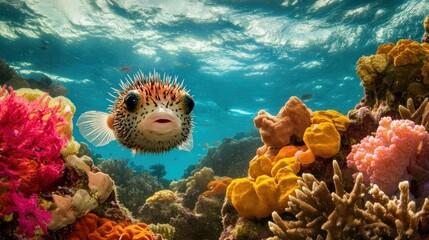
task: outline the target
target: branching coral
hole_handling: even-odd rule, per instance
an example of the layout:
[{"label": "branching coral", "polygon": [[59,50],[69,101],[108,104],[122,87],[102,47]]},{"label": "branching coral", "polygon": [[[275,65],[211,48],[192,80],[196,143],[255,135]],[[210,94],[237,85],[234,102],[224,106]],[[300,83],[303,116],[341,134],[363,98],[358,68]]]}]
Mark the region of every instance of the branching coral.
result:
[{"label": "branching coral", "polygon": [[341,171],[336,161],[333,161],[335,192],[331,193],[324,181],[318,181],[312,174],[303,174],[303,180],[299,182],[300,188],[296,190],[296,195],[290,197],[286,211],[295,215],[295,220],[282,220],[277,211],[272,214],[274,222],[269,222],[270,229],[276,236],[269,240],[288,239],[400,239],[420,239],[427,226],[429,219],[429,199],[426,198],[424,203],[420,210],[416,212],[416,204],[409,199],[409,187],[407,182],[399,183],[400,199],[395,197],[391,199],[387,196],[374,184],[368,192],[363,182],[363,174],[358,174],[353,190],[349,193],[344,190]]},{"label": "branching coral", "polygon": [[407,101],[407,103],[406,107],[402,105],[399,106],[398,110],[402,119],[407,119],[412,121],[418,124],[425,126],[427,130],[429,127],[428,115],[429,111],[428,98],[425,99],[416,110],[412,99],[410,97]]},{"label": "branching coral", "polygon": [[[67,124],[64,115],[60,114],[60,105],[50,106],[46,95],[31,102],[19,96],[13,91],[8,94],[4,86],[0,91],[0,170],[1,198],[3,203],[0,207],[0,215],[3,217],[17,211],[20,230],[30,237],[34,236],[34,231],[40,227],[46,234],[46,227],[51,214],[37,207],[37,193],[50,190],[57,179],[61,177],[64,164],[60,154],[61,149],[65,146],[67,139],[61,135]],[[27,211],[20,211],[23,204],[28,206]]]}]

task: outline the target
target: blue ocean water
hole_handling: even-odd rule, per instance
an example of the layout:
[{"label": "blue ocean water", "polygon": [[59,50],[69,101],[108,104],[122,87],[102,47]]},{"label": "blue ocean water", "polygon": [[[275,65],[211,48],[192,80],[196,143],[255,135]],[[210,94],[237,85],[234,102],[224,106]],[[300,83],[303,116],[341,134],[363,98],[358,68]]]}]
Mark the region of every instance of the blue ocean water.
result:
[{"label": "blue ocean water", "polygon": [[[69,91],[66,96],[77,106],[77,112],[74,121],[84,112],[89,110],[108,111],[111,88],[118,88],[120,81],[140,70],[145,73],[156,71],[175,76],[182,80],[195,100],[194,119],[194,149],[190,152],[175,150],[160,155],[150,154],[132,156],[131,151],[120,146],[115,142],[103,147],[90,146],[92,150],[106,158],[130,158],[135,164],[147,167],[159,163],[166,165],[167,179],[177,179],[181,177],[185,168],[196,162],[207,153],[207,146],[214,146],[223,139],[254,128],[253,119],[259,110],[265,110],[275,115],[292,94],[299,97],[309,94],[313,97],[304,102],[311,110],[334,109],[345,114],[357,104],[363,95],[363,89],[355,72],[356,62],[360,56],[374,54],[378,45],[404,38],[419,40],[423,33],[422,19],[429,13],[429,2],[419,0],[387,1],[298,0],[270,1],[233,0],[229,1],[163,0],[146,1],[132,0],[82,0],[78,1],[56,0],[0,0],[0,57],[25,77],[40,78],[45,75],[63,84]],[[74,135],[77,141],[86,142],[75,128]]]}]

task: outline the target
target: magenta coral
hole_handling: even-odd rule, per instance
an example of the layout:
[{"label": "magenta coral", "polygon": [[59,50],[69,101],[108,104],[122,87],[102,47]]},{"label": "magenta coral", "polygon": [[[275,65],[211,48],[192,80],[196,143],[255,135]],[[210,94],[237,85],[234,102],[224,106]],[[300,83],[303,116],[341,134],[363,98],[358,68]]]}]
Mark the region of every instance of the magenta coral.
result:
[{"label": "magenta coral", "polygon": [[47,226],[51,219],[51,213],[38,206],[38,200],[36,194],[32,194],[29,198],[25,198],[22,193],[18,193],[14,192],[15,193],[11,193],[11,198],[15,205],[12,210],[18,214],[19,230],[26,236],[32,237],[35,235],[35,231],[39,226],[43,232],[47,234]]},{"label": "magenta coral", "polygon": [[347,159],[347,166],[363,173],[364,180],[367,184],[370,182],[376,184],[387,194],[391,194],[396,193],[399,181],[408,180],[412,178],[419,180],[425,180],[415,174],[419,171],[413,171],[413,169],[420,169],[427,172],[428,158],[427,153],[429,149],[429,136],[424,127],[408,120],[393,120],[389,117],[385,117],[380,120],[375,136],[367,136],[358,144],[352,146],[352,150]]},{"label": "magenta coral", "polygon": [[[4,86],[0,91],[0,197],[0,218],[15,212],[19,215],[20,230],[30,237],[38,225],[46,233],[49,212],[37,208],[37,194],[48,191],[57,178],[62,176],[64,168],[64,162],[61,157],[60,152],[65,145],[67,140],[66,136],[62,137],[60,133],[67,123],[64,117],[59,114],[60,106],[50,107],[46,96],[31,102],[24,98],[18,96],[11,89],[9,94]],[[27,220],[29,215],[34,216],[34,221]]]}]

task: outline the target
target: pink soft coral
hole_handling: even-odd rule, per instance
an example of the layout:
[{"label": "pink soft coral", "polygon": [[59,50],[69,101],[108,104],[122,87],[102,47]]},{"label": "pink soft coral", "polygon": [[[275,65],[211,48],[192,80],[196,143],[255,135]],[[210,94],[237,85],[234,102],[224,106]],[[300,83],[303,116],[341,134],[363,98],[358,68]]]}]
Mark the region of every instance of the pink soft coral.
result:
[{"label": "pink soft coral", "polygon": [[[46,97],[30,102],[26,99],[18,96],[11,90],[10,95],[3,86],[0,90],[0,201],[0,217],[17,211],[22,232],[29,234],[35,230],[38,224],[46,233],[47,220],[47,213],[42,213],[37,207],[37,194],[49,191],[55,181],[61,176],[64,169],[64,162],[61,157],[60,152],[67,140],[66,136],[62,137],[60,133],[66,125],[66,119],[58,113],[60,106],[50,107]],[[30,214],[37,219],[33,222],[29,222],[24,219]],[[27,205],[26,212],[22,212],[22,207]]]},{"label": "pink soft coral", "polygon": [[387,194],[391,194],[396,193],[399,181],[412,179],[423,180],[421,176],[416,175],[417,169],[427,172],[427,164],[428,158],[427,154],[429,149],[429,136],[424,127],[408,120],[393,120],[389,117],[381,119],[375,136],[367,136],[358,144],[352,146],[352,150],[347,159],[347,166],[363,173],[364,180],[368,183],[370,182],[376,184]]},{"label": "pink soft coral", "polygon": [[29,198],[25,198],[22,193],[17,193],[13,192],[15,193],[11,193],[11,198],[15,205],[12,208],[15,213],[16,211],[18,215],[19,229],[25,236],[32,237],[35,235],[35,231],[40,227],[43,232],[47,234],[47,226],[51,219],[51,213],[38,206],[38,200],[36,194],[32,194]]}]

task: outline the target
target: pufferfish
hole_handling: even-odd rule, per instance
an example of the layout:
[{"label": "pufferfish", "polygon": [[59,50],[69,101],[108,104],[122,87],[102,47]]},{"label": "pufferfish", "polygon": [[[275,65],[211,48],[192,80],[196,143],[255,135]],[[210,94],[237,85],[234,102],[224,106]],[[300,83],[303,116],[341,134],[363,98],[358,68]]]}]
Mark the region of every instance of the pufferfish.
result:
[{"label": "pufferfish", "polygon": [[177,76],[173,80],[170,76],[166,75],[161,79],[160,74],[155,72],[146,76],[140,71],[132,77],[128,77],[126,82],[121,81],[121,90],[114,89],[118,95],[110,109],[110,113],[91,111],[83,113],[77,121],[77,125],[82,136],[87,140],[96,146],[103,146],[116,139],[121,144],[127,148],[132,149],[133,153],[160,153],[169,151],[176,147],[182,150],[190,151],[193,147],[192,130],[193,123],[191,113],[194,107],[194,103],[193,99],[185,88],[182,83],[177,83]]}]

